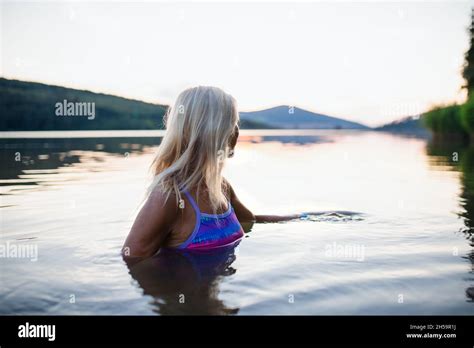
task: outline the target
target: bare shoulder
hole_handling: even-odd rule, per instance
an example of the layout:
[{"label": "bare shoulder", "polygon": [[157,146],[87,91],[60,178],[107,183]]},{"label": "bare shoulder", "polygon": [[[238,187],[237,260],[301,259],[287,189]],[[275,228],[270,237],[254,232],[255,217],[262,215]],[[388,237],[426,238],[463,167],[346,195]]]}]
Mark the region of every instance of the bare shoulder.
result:
[{"label": "bare shoulder", "polygon": [[169,217],[173,217],[177,215],[178,211],[178,203],[174,194],[173,193],[169,194],[165,193],[160,187],[153,188],[148,197],[146,204],[150,206],[154,210],[157,212],[159,211],[163,212],[165,216]]},{"label": "bare shoulder", "polygon": [[141,209],[133,224],[130,232],[125,242],[124,247],[129,251],[127,256],[146,257],[153,255],[162,246],[178,216],[178,206],[174,195],[168,195],[159,188],[154,188],[150,193],[145,203]]}]

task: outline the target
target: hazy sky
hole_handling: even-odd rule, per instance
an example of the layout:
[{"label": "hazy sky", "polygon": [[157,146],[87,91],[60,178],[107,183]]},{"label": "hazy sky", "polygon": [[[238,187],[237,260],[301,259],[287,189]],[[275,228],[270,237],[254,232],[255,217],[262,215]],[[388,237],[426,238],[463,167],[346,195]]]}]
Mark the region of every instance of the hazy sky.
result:
[{"label": "hazy sky", "polygon": [[215,85],[223,88],[237,98],[241,110],[250,110],[284,104],[294,105],[314,111],[375,125],[425,110],[434,103],[463,101],[461,70],[465,52],[469,46],[467,29],[474,0],[461,1],[415,2],[295,2],[268,1],[256,3],[246,2],[103,2],[1,2],[1,76],[35,81],[119,95],[152,102],[170,103],[180,90],[191,85]]}]

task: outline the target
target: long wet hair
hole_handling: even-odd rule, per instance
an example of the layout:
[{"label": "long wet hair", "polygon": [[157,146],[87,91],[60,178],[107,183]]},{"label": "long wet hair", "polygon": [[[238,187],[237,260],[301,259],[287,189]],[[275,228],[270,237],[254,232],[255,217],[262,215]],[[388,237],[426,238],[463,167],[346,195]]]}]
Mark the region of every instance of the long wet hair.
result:
[{"label": "long wet hair", "polygon": [[223,182],[222,171],[225,159],[233,154],[232,143],[238,130],[239,117],[235,98],[216,87],[199,86],[185,90],[179,94],[173,106],[169,108],[165,117],[166,132],[151,167],[155,178],[149,188],[148,194],[158,187],[165,195],[167,201],[173,193],[179,206],[182,202],[181,191],[186,190],[196,189],[198,198],[200,190],[205,190],[212,208],[215,212],[226,203],[226,198],[223,192]]}]

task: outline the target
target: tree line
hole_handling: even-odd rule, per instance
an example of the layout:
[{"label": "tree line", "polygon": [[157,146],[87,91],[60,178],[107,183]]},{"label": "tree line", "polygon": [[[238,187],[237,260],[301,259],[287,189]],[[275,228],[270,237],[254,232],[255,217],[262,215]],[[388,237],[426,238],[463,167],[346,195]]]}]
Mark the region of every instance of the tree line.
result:
[{"label": "tree line", "polygon": [[468,100],[463,104],[455,104],[444,106],[438,106],[427,112],[423,116],[423,123],[433,132],[436,137],[443,138],[462,138],[474,140],[474,8],[471,15],[471,24],[469,28],[470,42],[470,47],[465,54],[465,62],[462,73],[465,83],[463,87],[467,90]]}]

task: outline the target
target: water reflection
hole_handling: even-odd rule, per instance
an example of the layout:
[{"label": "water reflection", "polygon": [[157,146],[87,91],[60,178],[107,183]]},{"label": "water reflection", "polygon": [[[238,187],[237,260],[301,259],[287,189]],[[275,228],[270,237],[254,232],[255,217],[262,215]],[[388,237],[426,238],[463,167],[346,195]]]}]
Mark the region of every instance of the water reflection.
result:
[{"label": "water reflection", "polygon": [[262,137],[262,142],[269,142],[274,141],[279,142],[284,144],[299,145],[310,145],[320,143],[333,142],[329,137],[319,136],[313,136],[307,135],[309,136],[266,136]]},{"label": "water reflection", "polygon": [[463,219],[465,227],[462,231],[469,241],[471,246],[474,246],[474,148],[464,143],[452,143],[448,144],[440,142],[430,142],[427,147],[427,153],[430,157],[430,162],[433,167],[437,169],[457,171],[461,173],[461,182],[460,205],[462,209],[457,215]]},{"label": "water reflection", "polygon": [[[461,209],[457,214],[463,221],[465,227],[461,231],[468,241],[470,246],[474,248],[474,147],[464,142],[452,142],[448,143],[432,140],[427,147],[427,153],[430,158],[431,165],[435,168],[445,170],[454,170],[461,173],[461,191],[459,195],[459,204]],[[474,274],[474,250],[463,257],[471,262],[471,266],[470,274]],[[474,301],[474,287],[470,287],[466,289],[466,295],[470,301]],[[474,276],[473,278],[469,280],[474,280]]]},{"label": "water reflection", "polygon": [[219,286],[223,278],[233,275],[236,271],[231,265],[235,260],[235,246],[207,252],[191,252],[168,249],[163,249],[154,257],[137,262],[128,261],[129,273],[142,289],[144,294],[152,296],[152,303],[154,312],[164,315],[170,314],[175,315],[183,314],[212,315],[237,314],[240,309],[226,306],[223,301],[218,298],[219,292]]},{"label": "water reflection", "polygon": [[[426,152],[426,140],[406,139],[377,132],[328,131],[313,134],[323,136],[328,141],[312,146],[300,146],[316,140],[307,132],[301,141],[291,141],[292,145],[282,145],[288,138],[275,137],[274,131],[261,134],[243,134],[237,154],[227,167],[230,180],[239,188],[239,195],[258,212],[284,213],[313,210],[333,213],[307,217],[309,221],[280,224],[260,224],[255,227],[256,234],[241,244],[241,255],[232,250],[218,255],[189,255],[163,252],[151,259],[125,266],[118,254],[132,223],[148,179],[148,169],[160,138],[107,137],[59,139],[0,139],[2,164],[0,192],[5,192],[0,209],[2,224],[2,243],[33,237],[23,242],[38,244],[39,262],[22,259],[3,260],[1,276],[5,285],[0,292],[0,312],[7,314],[241,314],[471,314],[473,302],[473,232],[474,225],[472,152],[467,145],[430,144]],[[365,246],[364,262],[354,262],[347,258],[327,257],[325,248],[329,246]],[[410,306],[401,306],[396,300],[400,292],[409,294]],[[66,297],[75,292],[79,300],[73,307]],[[336,210],[363,211],[366,215],[348,215]],[[297,291],[297,300],[290,306],[287,295]],[[16,152],[21,152],[21,164],[15,161]],[[427,170],[427,158],[435,170]],[[453,256],[453,247],[463,250]],[[453,152],[458,152],[458,160],[454,161]],[[452,211],[460,212],[458,220]]]},{"label": "water reflection", "polygon": [[[162,137],[140,137],[66,138],[18,138],[0,139],[0,160],[2,164],[0,171],[0,186],[33,186],[41,185],[45,175],[61,173],[57,169],[74,166],[76,164],[95,163],[104,161],[107,156],[126,156],[137,153],[142,153],[160,144]],[[295,145],[305,145],[332,141],[327,135],[272,135],[266,136],[246,135],[244,129],[238,141],[256,143],[273,141]],[[85,165],[84,170],[89,172],[101,169]],[[0,194],[6,194],[5,190]],[[57,132],[59,137],[61,132]]]},{"label": "water reflection", "polygon": [[[2,164],[0,172],[0,186],[41,185],[43,175],[60,173],[57,169],[72,166],[76,164],[90,162],[103,162],[107,156],[114,155],[127,156],[134,153],[142,153],[147,149],[160,144],[162,138],[51,138],[47,139],[0,139],[0,160]],[[95,171],[91,168],[86,166],[86,171]]]}]

